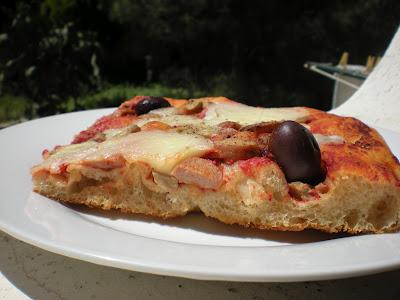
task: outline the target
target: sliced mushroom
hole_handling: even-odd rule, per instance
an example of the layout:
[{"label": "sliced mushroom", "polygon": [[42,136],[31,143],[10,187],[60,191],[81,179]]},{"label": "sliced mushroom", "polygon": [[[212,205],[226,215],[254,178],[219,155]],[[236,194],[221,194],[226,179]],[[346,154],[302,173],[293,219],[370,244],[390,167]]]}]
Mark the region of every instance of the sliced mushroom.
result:
[{"label": "sliced mushroom", "polygon": [[272,132],[278,125],[282,123],[283,122],[272,121],[270,122],[263,122],[249,125],[241,128],[240,131],[247,131],[254,132],[258,134],[265,133],[272,133]]},{"label": "sliced mushroom", "polygon": [[127,132],[130,133],[135,133],[140,131],[141,130],[140,127],[135,124],[131,124],[133,125],[129,125],[127,128]]},{"label": "sliced mushroom", "polygon": [[153,178],[155,183],[161,188],[165,190],[169,190],[178,188],[178,181],[175,177],[157,172],[156,171],[152,171]]},{"label": "sliced mushroom", "polygon": [[97,142],[100,143],[105,141],[106,139],[106,134],[105,134],[102,132],[98,132],[92,139],[92,140]]},{"label": "sliced mushroom", "polygon": [[177,109],[177,113],[181,115],[190,115],[194,114],[199,113],[203,110],[203,102],[194,100],[189,100],[188,102],[181,106]]},{"label": "sliced mushroom", "polygon": [[231,121],[226,121],[224,122],[223,122],[219,124],[218,123],[218,127],[223,128],[231,128],[237,130],[238,130],[242,127],[241,126],[239,123]]}]

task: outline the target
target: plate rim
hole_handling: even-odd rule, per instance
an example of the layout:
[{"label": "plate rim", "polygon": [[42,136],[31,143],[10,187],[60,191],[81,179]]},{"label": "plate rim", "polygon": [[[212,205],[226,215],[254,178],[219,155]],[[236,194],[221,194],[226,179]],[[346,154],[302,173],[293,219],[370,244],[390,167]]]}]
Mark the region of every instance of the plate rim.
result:
[{"label": "plate rim", "polygon": [[[136,271],[169,276],[177,276],[194,279],[211,280],[246,281],[255,282],[285,282],[311,280],[321,280],[341,278],[371,274],[400,268],[400,256],[389,259],[362,265],[345,270],[342,268],[328,270],[325,272],[302,271],[281,272],[283,273],[267,271],[263,273],[257,273],[241,275],[234,272],[216,272],[211,270],[207,272],[198,269],[184,270],[182,267],[178,268],[174,268],[167,264],[163,266],[157,266],[129,261],[118,258],[107,257],[106,255],[93,251],[85,253],[65,244],[59,245],[54,244],[51,240],[44,240],[35,236],[31,236],[26,232],[20,228],[16,228],[14,224],[8,224],[0,217],[0,229],[10,235],[18,239],[48,251],[69,257],[101,265]],[[57,115],[33,120],[19,124],[0,130],[0,141],[4,132],[12,131],[25,130],[30,128],[32,124],[38,125],[45,119],[47,120],[70,117],[72,115],[75,117],[83,117],[89,113],[103,115],[114,108],[105,108]],[[206,247],[211,249],[221,246],[209,245],[187,244],[184,246],[197,247]],[[377,128],[380,133],[386,132],[390,135],[394,135],[400,137],[400,134],[390,130]],[[176,242],[157,240],[162,243],[178,243]],[[298,247],[298,245],[279,246],[282,247]],[[238,248],[234,246],[222,246],[226,248]],[[117,231],[114,229],[105,227],[109,231]],[[269,248],[271,247],[257,246],[257,248]],[[144,239],[155,239],[141,236]],[[90,221],[84,218],[84,223]],[[130,234],[122,232],[120,234],[130,235]],[[391,234],[385,234],[386,237]],[[247,248],[246,251],[252,251]],[[96,226],[100,226],[96,222]]]},{"label": "plate rim", "polygon": [[[340,268],[335,270],[331,269],[324,272],[303,272],[281,273],[270,273],[247,275],[235,274],[223,272],[211,272],[207,273],[197,270],[186,271],[182,268],[158,267],[133,263],[125,262],[118,259],[108,258],[99,254],[93,253],[83,253],[71,247],[65,246],[56,246],[49,242],[34,239],[27,236],[17,230],[14,230],[0,222],[0,229],[6,233],[19,240],[47,251],[63,256],[102,266],[118,268],[119,269],[147,273],[157,275],[172,276],[198,280],[226,281],[239,282],[295,282],[324,280],[341,279],[366,275],[370,275],[382,272],[394,270],[400,268],[400,258],[377,262],[361,266],[355,269],[350,269],[344,270]],[[214,248],[219,246],[194,245],[189,246]],[[295,244],[281,247],[296,247]],[[177,243],[175,242],[160,241],[168,243]],[[260,248],[269,248],[267,247],[257,247]],[[151,239],[145,237],[143,239]]]}]

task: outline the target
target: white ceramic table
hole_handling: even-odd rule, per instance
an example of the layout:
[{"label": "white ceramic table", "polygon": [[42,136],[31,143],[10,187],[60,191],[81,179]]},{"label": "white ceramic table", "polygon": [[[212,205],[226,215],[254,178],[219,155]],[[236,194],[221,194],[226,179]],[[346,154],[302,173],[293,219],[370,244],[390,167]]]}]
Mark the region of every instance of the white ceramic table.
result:
[{"label": "white ceramic table", "polygon": [[[0,299],[129,299],[209,299],[341,299],[400,299],[400,286],[398,282],[400,275],[400,270],[363,277],[339,280],[293,283],[250,283],[201,281],[133,272],[91,264],[48,252],[19,241],[8,235],[0,232]],[[334,111],[339,114],[356,116],[369,124],[400,132],[400,33],[398,31],[380,64],[354,96],[342,106]]]}]

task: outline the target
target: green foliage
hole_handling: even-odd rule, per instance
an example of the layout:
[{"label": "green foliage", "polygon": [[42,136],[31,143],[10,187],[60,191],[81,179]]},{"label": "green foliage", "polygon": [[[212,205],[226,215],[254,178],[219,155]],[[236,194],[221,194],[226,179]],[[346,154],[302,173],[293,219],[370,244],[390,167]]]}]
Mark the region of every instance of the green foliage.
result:
[{"label": "green foliage", "polygon": [[391,0],[311,1],[289,3],[279,0],[245,2],[234,0],[180,0],[172,1],[150,0],[41,0],[18,0],[12,5],[0,4],[0,95],[24,95],[39,105],[38,114],[43,115],[101,106],[114,106],[135,94],[164,95],[174,97],[195,97],[199,95],[223,95],[253,105],[285,106],[290,105],[305,105],[323,109],[329,108],[333,83],[302,68],[305,60],[337,62],[343,50],[350,52],[350,63],[364,64],[367,55],[382,55],[397,27],[400,14],[400,2]]},{"label": "green foliage", "polygon": [[66,1],[44,1],[40,7],[36,1],[17,2],[16,14],[2,36],[0,51],[0,92],[12,94],[23,94],[40,105],[39,110],[42,115],[54,113],[58,105],[69,97],[76,97],[85,92],[98,88],[100,84],[100,75],[97,63],[99,47],[96,33],[89,30],[82,30],[75,21],[67,17],[70,6]]},{"label": "green foliage", "polygon": [[10,121],[18,120],[22,118],[28,117],[31,112],[31,108],[32,102],[28,99],[24,97],[14,96],[8,95],[4,95],[0,97],[0,123]]},{"label": "green foliage", "polygon": [[115,107],[120,105],[124,101],[138,95],[142,95],[161,96],[175,98],[184,98],[182,99],[201,97],[205,95],[204,91],[198,90],[193,91],[186,89],[169,87],[158,84],[152,84],[145,86],[141,86],[119,85],[111,86],[99,92],[86,95],[76,99],[70,98],[60,106],[60,110],[66,112],[85,109],[91,109],[105,107]]},{"label": "green foliage", "polygon": [[40,6],[40,14],[43,16],[48,16],[52,18],[62,17],[67,11],[69,9],[70,9],[75,6],[76,2],[77,1],[69,0],[42,0]]}]

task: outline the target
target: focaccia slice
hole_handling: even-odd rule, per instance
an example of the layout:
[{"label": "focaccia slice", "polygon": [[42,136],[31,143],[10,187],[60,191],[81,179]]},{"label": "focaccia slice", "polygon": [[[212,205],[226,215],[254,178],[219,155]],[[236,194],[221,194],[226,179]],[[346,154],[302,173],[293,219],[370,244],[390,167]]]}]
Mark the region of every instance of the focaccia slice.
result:
[{"label": "focaccia slice", "polygon": [[[398,161],[376,131],[356,119],[341,117],[313,109],[300,107],[290,108],[257,108],[244,105],[222,97],[213,97],[190,100],[138,96],[125,102],[112,114],[102,118],[76,136],[71,145],[57,147],[51,151],[44,151],[44,161],[31,169],[35,191],[52,199],[106,209],[118,209],[123,212],[140,213],[165,218],[184,215],[192,211],[200,211],[227,224],[238,224],[264,229],[289,230],[317,229],[329,232],[386,232],[399,230],[400,198],[400,169]],[[276,132],[290,120],[303,131],[318,150],[317,166],[321,169],[316,173],[302,171],[305,175],[295,176],[301,164],[297,165],[299,160],[308,161],[307,154],[295,155],[281,154],[302,143],[303,137],[284,151],[285,142],[275,143]]]}]

